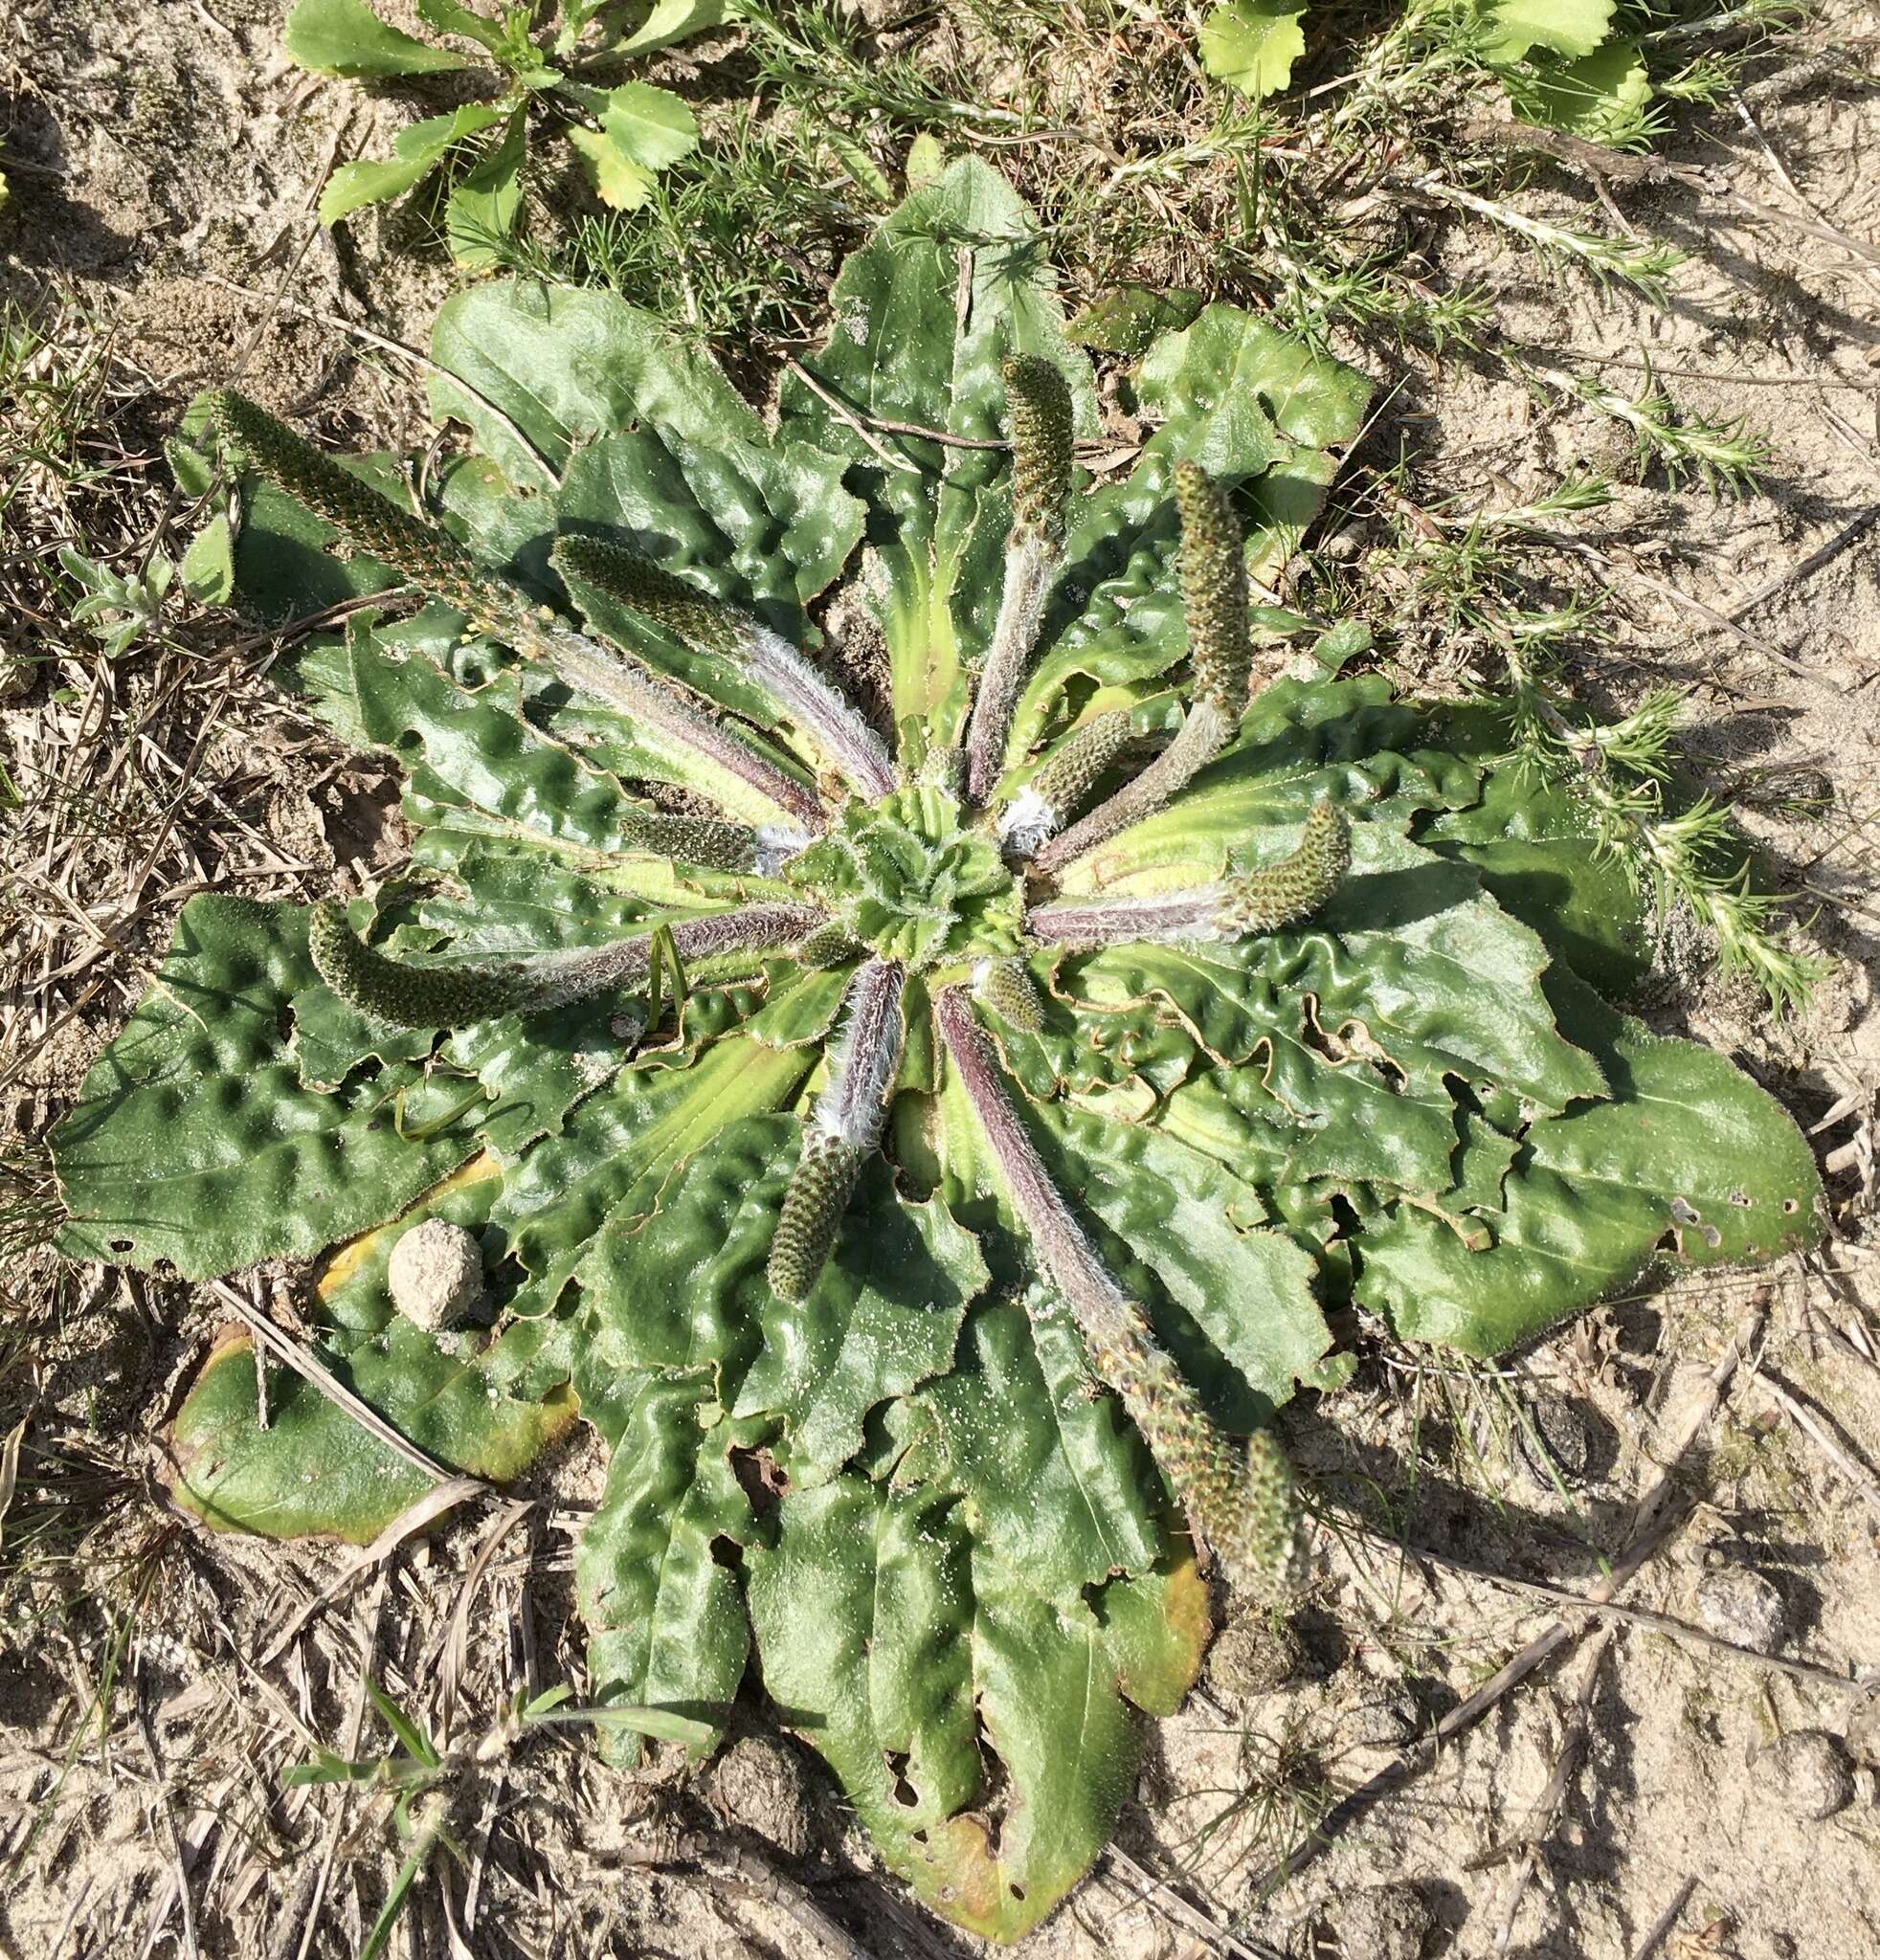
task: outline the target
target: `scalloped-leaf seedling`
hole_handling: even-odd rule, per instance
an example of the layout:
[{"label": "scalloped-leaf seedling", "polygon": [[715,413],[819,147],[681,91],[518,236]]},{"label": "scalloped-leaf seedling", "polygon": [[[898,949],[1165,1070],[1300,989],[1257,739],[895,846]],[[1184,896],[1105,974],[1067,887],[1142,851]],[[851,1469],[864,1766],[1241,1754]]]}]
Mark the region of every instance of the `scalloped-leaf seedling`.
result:
[{"label": "scalloped-leaf seedling", "polygon": [[[1341,1379],[1326,1310],[1360,1303],[1408,1338],[1493,1355],[1664,1264],[1766,1259],[1818,1232],[1812,1157],[1779,1106],[1722,1058],[1614,1013],[1568,963],[1625,969],[1624,909],[1551,788],[1335,659],[1296,616],[1248,603],[1295,548],[1366,406],[1358,375],[1221,305],[1153,340],[1128,383],[1149,434],[1128,473],[1092,483],[1076,459],[1098,416],[1088,361],[1067,343],[1040,233],[997,175],[964,162],[915,190],[840,275],[830,334],[764,425],[705,357],[612,295],[490,282],[452,299],[436,325],[434,407],[473,437],[418,511],[387,459],[334,459],[232,393],[206,414],[242,489],[235,578],[253,611],[287,622],[348,601],[347,632],[301,640],[291,678],[341,734],[405,770],[413,864],[370,898],[304,907],[195,898],[157,979],[56,1134],[67,1254],[208,1277],[283,1255],[313,1260],[325,1366],[439,1463],[505,1479],[580,1416],[612,1451],[605,1493],[576,1555],[595,1695],[720,1730],[752,1663],[777,1716],[828,1760],[885,1859],[940,1913],[998,1938],[1035,1925],[1092,1863],[1130,1786],[1142,1712],[1173,1711],[1193,1681],[1209,1626],[1208,1564],[1254,1599],[1283,1597],[1301,1563],[1300,1503],[1266,1420],[1293,1392]],[[175,1498],[218,1527],[368,1540],[420,1492],[423,1476],[298,1379],[269,1367],[261,1428],[252,1355],[215,1351],[174,1422]],[[481,1252],[481,1306],[456,1327],[419,1324],[394,1299],[399,1238],[436,1217]]]}]

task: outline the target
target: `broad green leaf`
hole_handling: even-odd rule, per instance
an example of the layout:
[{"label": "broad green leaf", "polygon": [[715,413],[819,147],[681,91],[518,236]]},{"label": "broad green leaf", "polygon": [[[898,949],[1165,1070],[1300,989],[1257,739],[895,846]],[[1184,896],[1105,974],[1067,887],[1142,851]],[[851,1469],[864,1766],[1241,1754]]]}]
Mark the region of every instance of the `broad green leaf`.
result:
[{"label": "broad green leaf", "polygon": [[1206,303],[1202,295],[1184,288],[1163,292],[1134,284],[1125,285],[1082,310],[1066,326],[1066,336],[1073,344],[1100,351],[1140,357],[1160,335],[1189,326]]},{"label": "broad green leaf", "polygon": [[620,56],[649,54],[722,25],[734,11],[731,0],[655,0],[645,18],[612,52]]},{"label": "broad green leaf", "polygon": [[1557,64],[1536,64],[1532,71],[1508,77],[1508,86],[1521,118],[1528,122],[1562,129],[1593,142],[1609,142],[1636,138],[1653,91],[1644,56],[1637,42],[1622,38],[1609,40],[1578,60]]},{"label": "broad green leaf", "polygon": [[1502,63],[1525,60],[1536,49],[1575,59],[1592,55],[1605,37],[1614,15],[1616,0],[1476,0],[1491,25],[1493,35],[1489,57]]},{"label": "broad green leaf", "polygon": [[883,1489],[852,1475],[782,1500],[777,1542],[748,1553],[750,1605],[769,1696],[832,1767],[884,1858],[928,1903],[975,1932],[1009,1941],[1038,1923],[1084,1873],[1108,1836],[1133,1772],[1139,1740],[1124,1693],[1155,1709],[1171,1706],[1194,1678],[1206,1621],[1205,1590],[1185,1559],[1141,1578],[1114,1578],[1088,1598],[1043,1595],[977,1542],[968,1512],[944,1491]]},{"label": "broad green leaf", "polygon": [[178,568],[183,584],[191,598],[202,604],[226,605],[235,590],[234,538],[229,519],[224,512],[216,512],[191,541]]},{"label": "broad green leaf", "polygon": [[1037,1138],[1061,1183],[1081,1210],[1095,1215],[1111,1268],[1129,1276],[1137,1268],[1150,1279],[1148,1311],[1157,1332],[1223,1423],[1243,1432],[1265,1424],[1274,1408],[1290,1399],[1299,1381],[1314,1386],[1332,1339],[1313,1296],[1314,1261],[1281,1234],[1260,1228],[1265,1208],[1257,1191],[1196,1148],[1146,1125],[1114,1125],[1058,1107],[1040,1108]]},{"label": "broad green leaf", "polygon": [[[1643,980],[1652,966],[1645,905],[1616,854],[1602,850],[1593,820],[1569,789],[1540,780],[1511,760],[1484,777],[1482,801],[1472,808],[1440,813],[1418,833],[1419,841],[1444,855],[1463,858],[1482,874],[1484,884],[1504,907],[1534,930],[1585,979],[1608,993],[1623,997]],[[1466,716],[1452,718],[1450,725],[1465,734],[1469,722]]]},{"label": "broad green leaf", "polygon": [[[746,1664],[750,1637],[735,1572],[716,1556],[716,1544],[746,1544],[755,1528],[749,1503],[729,1457],[733,1435],[715,1411],[708,1383],[697,1374],[644,1379],[615,1445],[601,1503],[580,1535],[574,1571],[582,1614],[590,1628],[590,1664],[597,1703],[618,1701],[702,1723],[706,1748],[721,1735]],[[619,1769],[637,1768],[641,1754],[639,1734],[624,1729],[602,1732],[602,1753]]]},{"label": "broad green leaf", "polygon": [[493,52],[501,45],[502,35],[498,25],[478,12],[473,6],[461,4],[461,0],[415,0],[415,11],[421,22],[440,33],[457,33],[475,41],[488,51]]},{"label": "broad green leaf", "polygon": [[1659,1037],[1606,1007],[1582,983],[1556,972],[1548,985],[1563,1023],[1599,1059],[1610,1084],[1610,1100],[1581,1104],[1529,1126],[1504,1183],[1504,1207],[1482,1214],[1494,1243],[1475,1252],[1444,1222],[1404,1205],[1365,1230],[1360,1299],[1408,1337],[1489,1355],[1543,1331],[1569,1313],[1637,1281],[1653,1267],[1760,1262],[1817,1242],[1823,1231],[1819,1180],[1808,1146],[1780,1106],[1720,1056],[1687,1041]]},{"label": "broad green leaf", "polygon": [[418,1085],[417,1071],[406,1062],[354,1079],[335,1094],[304,1089],[287,1041],[288,1002],[317,980],[305,949],[306,914],[298,907],[199,895],[184,907],[173,947],[129,1023],[86,1077],[78,1102],[54,1132],[61,1190],[69,1214],[58,1242],[69,1257],[107,1258],[145,1269],[164,1260],[190,1279],[222,1273],[271,1256],[304,1256],[394,1214],[475,1151],[467,1127],[456,1124],[416,1144],[400,1135],[402,1096]]},{"label": "broad green leaf", "polygon": [[296,63],[318,74],[349,78],[367,78],[447,72],[468,66],[461,56],[424,43],[387,23],[362,0],[299,0],[286,21],[283,49]]},{"label": "broad green leaf", "polygon": [[[249,1336],[236,1332],[216,1345],[176,1417],[170,1435],[170,1495],[214,1528],[367,1543],[432,1487],[432,1481],[299,1375],[272,1362],[267,1370],[267,1424],[257,1423],[257,1365]],[[545,1399],[512,1399],[497,1387],[467,1336],[435,1337],[398,1320],[382,1334],[331,1349],[321,1357],[344,1382],[410,1439],[451,1470],[497,1481],[511,1481],[576,1419],[577,1405],[571,1393],[552,1392]]]},{"label": "broad green leaf", "polygon": [[1305,36],[1298,18],[1306,10],[1307,0],[1229,0],[1212,9],[1200,29],[1199,53],[1206,72],[1258,100],[1287,87],[1294,61],[1305,52]]},{"label": "broad green leaf", "polygon": [[437,167],[455,145],[501,121],[502,110],[488,105],[469,103],[450,113],[430,118],[401,129],[393,140],[394,158],[385,162],[358,161],[342,165],[333,172],[322,193],[318,214],[322,223],[329,226],[366,205],[397,197],[415,186]]},{"label": "broad green leaf", "polygon": [[664,1190],[651,1217],[618,1208],[575,1274],[595,1313],[611,1364],[629,1370],[706,1370],[710,1390],[735,1416],[780,1416],[785,1426],[782,1459],[797,1482],[822,1481],[860,1450],[868,1411],[948,1368],[964,1305],[985,1284],[985,1268],[973,1242],[936,1203],[914,1207],[896,1197],[885,1167],[869,1172],[856,1201],[868,1221],[841,1234],[820,1278],[804,1301],[789,1305],[772,1296],[763,1271],[783,1187],[796,1155],[795,1125],[772,1117],[730,1125],[705,1145]]},{"label": "broad green leaf", "polygon": [[894,1481],[959,1493],[974,1534],[1007,1567],[1046,1597],[1073,1598],[1115,1570],[1144,1570],[1157,1557],[1164,1503],[1153,1465],[1113,1398],[1101,1391],[1084,1355],[1081,1338],[1063,1308],[1041,1297],[1026,1303],[987,1307],[972,1315],[952,1370],[914,1398],[916,1442],[900,1460]]}]

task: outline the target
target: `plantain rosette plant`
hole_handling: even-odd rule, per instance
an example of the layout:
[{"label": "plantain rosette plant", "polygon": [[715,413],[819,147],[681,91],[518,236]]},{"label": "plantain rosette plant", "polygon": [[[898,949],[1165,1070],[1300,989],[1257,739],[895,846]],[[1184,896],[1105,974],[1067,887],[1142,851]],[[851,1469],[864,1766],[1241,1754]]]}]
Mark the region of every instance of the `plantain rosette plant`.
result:
[{"label": "plantain rosette plant", "polygon": [[[268,619],[347,616],[294,656],[296,680],[343,737],[398,759],[414,839],[409,874],[349,902],[190,902],[160,974],[56,1136],[67,1253],[210,1277],[282,1256],[313,1259],[325,1365],[441,1465],[506,1480],[580,1418],[611,1450],[605,1491],[576,1553],[595,1694],[722,1727],[751,1656],[777,1716],[827,1759],[886,1861],[943,1914],[1013,1938],[1061,1900],[1103,1846],[1132,1779],[1140,1711],[1173,1712],[1195,1677],[1210,1624],[1209,1560],[1256,1601],[1282,1596],[1298,1571],[1298,1505],[1266,1420],[1291,1394],[1341,1380],[1327,1310],[1361,1305],[1406,1338],[1493,1355],[1653,1267],[1770,1258],[1818,1231],[1813,1161],[1778,1105],[1714,1053],[1648,1035],[1595,992],[1639,973],[1638,904],[1563,791],[1510,766],[1492,711],[1422,711],[1340,665],[1357,640],[1248,599],[1295,548],[1365,408],[1363,380],[1227,306],[1160,338],[1122,384],[1148,434],[1126,476],[1093,485],[1074,458],[1099,419],[1088,364],[1067,345],[1038,231],[998,176],[964,162],[912,194],[841,274],[828,345],[788,375],[769,431],[707,361],[612,295],[490,282],[452,299],[436,325],[434,410],[468,427],[476,452],[432,475],[425,516],[391,458],[336,462],[233,394],[205,411],[241,472],[237,589]],[[268,1368],[264,1427],[245,1335],[214,1347],[172,1428],[174,1497],[217,1528],[368,1540],[422,1494],[426,1479],[296,1376]],[[488,1286],[476,1325],[432,1332],[393,1310],[386,1268],[401,1235],[435,1217],[477,1235]]]}]

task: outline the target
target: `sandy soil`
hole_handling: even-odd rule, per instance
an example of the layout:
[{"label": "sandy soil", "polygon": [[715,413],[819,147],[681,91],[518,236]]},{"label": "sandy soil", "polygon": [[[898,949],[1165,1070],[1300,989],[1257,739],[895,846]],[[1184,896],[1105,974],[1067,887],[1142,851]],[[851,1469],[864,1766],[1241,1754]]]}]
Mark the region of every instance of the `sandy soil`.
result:
[{"label": "sandy soil", "polygon": [[[1880,1723],[1844,1678],[1880,1681],[1880,1266],[1873,1255],[1880,1019],[1873,1003],[1875,823],[1880,792],[1880,531],[1810,560],[1880,505],[1880,269],[1796,227],[1753,226],[1684,189],[1623,191],[1626,219],[1691,253],[1667,312],[1545,280],[1474,234],[1432,233],[1442,270],[1492,283],[1507,342],[1636,389],[1645,360],[1693,407],[1750,419],[1774,444],[1763,484],[1744,501],[1643,486],[1583,526],[1619,598],[1614,636],[1582,684],[1603,705],[1671,679],[1693,690],[1688,748],[1815,913],[1806,934],[1834,969],[1807,1014],[1782,1026],[1674,953],[1651,1012],[1721,1046],[1787,1102],[1827,1159],[1837,1236],[1812,1267],[1684,1283],[1607,1307],[1489,1379],[1381,1351],[1338,1396],[1287,1414],[1287,1439],[1319,1479],[1375,1479],[1427,1558],[1332,1541],[1293,1649],[1233,1628],[1186,1711],[1155,1733],[1114,1855],[1022,1951],[1028,1960],[1249,1953],[1623,1958],[1639,1952],[1850,1960],[1880,1949]],[[278,1637],[342,1569],[326,1552],[202,1539],[150,1495],[155,1437],[215,1318],[184,1289],[32,1264],[7,1285],[46,1337],[0,1369],[0,1441],[27,1408],[74,1437],[72,1462],[117,1500],[74,1571],[31,1591],[0,1641],[0,1954],[31,1960],[167,1951],[351,1954],[393,1865],[382,1799],[277,1788],[280,1772],[360,1721],[364,1677],[437,1692],[460,1740],[480,1734],[515,1681],[580,1677],[569,1552],[597,1465],[579,1446],[530,1478],[531,1511],[474,1513],[342,1589],[280,1652]],[[200,385],[232,377],[334,438],[415,439],[424,424],[412,368],[325,320],[420,345],[446,273],[391,251],[372,225],[339,242],[308,223],[326,167],[394,127],[400,112],[302,76],[280,60],[278,0],[122,0],[108,21],[53,0],[0,7],[0,95],[15,199],[0,225],[0,286],[27,300],[56,278],[109,319],[146,445]],[[394,1952],[720,1956],[822,1951],[791,1885],[874,1955],[969,1955],[978,1944],[933,1925],[882,1880],[820,1770],[796,1756],[792,1779],[620,1778],[579,1748],[528,1750],[468,1789],[460,1817],[468,1863],[423,1886]],[[30,1142],[133,999],[192,879],[266,895],[322,888],[338,865],[396,853],[378,772],[345,757],[270,691],[249,650],[228,674],[196,783],[79,1011],[4,1079],[0,1122]],[[1581,461],[1623,475],[1628,443],[1607,416],[1546,402],[1493,361],[1419,361],[1351,347],[1392,390],[1363,458],[1410,452],[1418,501],[1528,495]],[[1766,204],[1880,237],[1872,96],[1820,82],[1675,153]],[[1545,1659],[1459,1736],[1456,1711],[1553,1622],[1557,1603],[1469,1575],[1472,1566],[1589,1595],[1643,1531],[1655,1549],[1621,1596],[1645,1622],[1568,1608]],[[1564,1492],[1511,1437],[1510,1397],[1554,1410]],[[1466,679],[1475,649],[1430,632],[1399,655],[1419,684]],[[1534,211],[1600,213],[1584,180],[1541,170],[1521,197]],[[6,753],[56,736],[45,693],[5,716]],[[188,686],[226,668],[235,628],[195,628]],[[1332,1848],[1290,1879],[1271,1869],[1331,1804]],[[42,929],[19,968],[39,981],[88,944]],[[107,1668],[123,1683],[107,1743],[79,1722]],[[1360,561],[1383,533],[1333,512],[1321,534]],[[109,861],[73,858],[80,902],[115,897]],[[143,1601],[119,1653],[105,1580]],[[1825,32],[1872,40],[1871,9],[1838,5]],[[1393,1765],[1415,1771],[1376,1803],[1347,1800]],[[1766,1663],[1704,1641],[1703,1629],[1769,1650]],[[310,1947],[300,1936],[316,1883],[325,1903]],[[1825,1771],[1807,1733],[1837,1738]]]}]

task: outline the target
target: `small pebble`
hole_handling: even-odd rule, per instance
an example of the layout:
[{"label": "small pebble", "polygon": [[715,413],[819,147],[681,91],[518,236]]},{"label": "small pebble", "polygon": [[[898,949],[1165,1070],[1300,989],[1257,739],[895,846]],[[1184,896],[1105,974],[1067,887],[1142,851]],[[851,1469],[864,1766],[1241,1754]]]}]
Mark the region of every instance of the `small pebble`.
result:
[{"label": "small pebble", "polygon": [[711,1795],[713,1806],[727,1821],[756,1834],[788,1859],[801,1859],[811,1850],[813,1831],[809,1785],[800,1760],[786,1745],[766,1737],[749,1736],[737,1740],[719,1759],[714,1769]]},{"label": "small pebble", "polygon": [[1345,1897],[1337,1912],[1336,1926],[1340,1949],[1348,1960],[1419,1960],[1435,1921],[1431,1909],[1421,1892],[1413,1883],[1396,1882],[1354,1891]]},{"label": "small pebble", "polygon": [[1766,1756],[1780,1796],[1791,1814],[1802,1820],[1819,1821],[1834,1815],[1851,1801],[1854,1787],[1851,1771],[1839,1741],[1832,1735],[1821,1729],[1800,1729],[1785,1735]]},{"label": "small pebble", "polygon": [[1233,1699],[1246,1701],[1277,1691],[1295,1679],[1303,1670],[1304,1655],[1298,1637],[1289,1625],[1250,1615],[1230,1622],[1215,1640],[1209,1654],[1210,1681],[1219,1691]]},{"label": "small pebble", "polygon": [[1785,1630],[1785,1605],[1780,1592],[1764,1575],[1740,1566],[1706,1572],[1697,1585],[1695,1598],[1697,1617],[1704,1628],[1719,1637],[1759,1652],[1774,1652],[1782,1645]]},{"label": "small pebble", "polygon": [[484,1287],[481,1246],[470,1231],[442,1219],[431,1218],[407,1231],[394,1247],[388,1264],[388,1286],[394,1307],[415,1325],[435,1333],[455,1325],[480,1302]]}]

